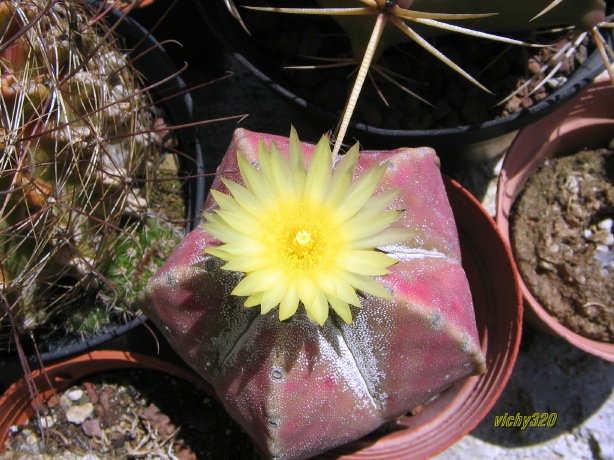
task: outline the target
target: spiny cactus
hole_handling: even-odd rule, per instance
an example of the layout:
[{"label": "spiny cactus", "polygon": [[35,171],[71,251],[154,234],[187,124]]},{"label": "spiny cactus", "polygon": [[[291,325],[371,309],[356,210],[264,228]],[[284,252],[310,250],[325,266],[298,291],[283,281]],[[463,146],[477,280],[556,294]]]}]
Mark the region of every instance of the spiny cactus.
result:
[{"label": "spiny cactus", "polygon": [[267,455],[281,459],[307,458],[360,437],[425,402],[464,377],[485,371],[468,282],[461,264],[459,239],[435,153],[430,148],[358,153],[357,147],[340,159],[333,158],[326,137],[318,145],[300,144],[295,134],[289,139],[241,130],[236,131],[204,209],[206,222],[188,235],[151,280],[143,294],[142,310],[155,322],[181,357],[212,385],[221,401]]},{"label": "spiny cactus", "polygon": [[[491,92],[471,72],[456,63],[440,50],[433,39],[444,34],[457,33],[515,45],[534,46],[550,44],[537,41],[528,34],[548,28],[569,26],[575,30],[568,44],[556,52],[535,76],[499,103],[503,103],[519,94],[538,91],[549,77],[564,65],[573,48],[577,48],[587,35],[591,35],[611,74],[614,85],[614,71],[609,62],[614,56],[598,30],[612,25],[605,19],[605,0],[531,0],[512,2],[501,0],[482,2],[475,0],[315,0],[320,8],[297,7],[289,2],[279,1],[275,7],[255,7],[243,2],[249,9],[270,12],[331,16],[349,36],[354,59],[345,59],[343,65],[359,64],[353,89],[347,99],[336,133],[335,152],[339,151],[363,86],[372,68],[385,78],[426,104],[433,104],[402,84],[400,78],[413,78],[412,69],[404,69],[401,73],[389,72],[377,63],[384,52],[393,46],[408,42],[413,42],[485,92]],[[234,0],[224,0],[228,9],[243,24]],[[523,41],[506,37],[510,33],[524,32],[529,41]]]},{"label": "spiny cactus", "polygon": [[[89,324],[82,316],[84,310],[91,308],[95,317],[109,316],[112,310],[126,310],[129,289],[123,288],[114,274],[123,269],[122,257],[128,243],[140,258],[151,239],[144,224],[148,215],[156,170],[163,150],[161,136],[158,132],[150,98],[142,91],[138,75],[123,50],[120,42],[104,22],[104,13],[81,1],[45,0],[5,0],[0,3],[0,321],[5,342],[9,331],[24,333],[46,324],[60,312],[81,319],[76,323]],[[164,239],[177,239],[177,232],[167,231]]]}]

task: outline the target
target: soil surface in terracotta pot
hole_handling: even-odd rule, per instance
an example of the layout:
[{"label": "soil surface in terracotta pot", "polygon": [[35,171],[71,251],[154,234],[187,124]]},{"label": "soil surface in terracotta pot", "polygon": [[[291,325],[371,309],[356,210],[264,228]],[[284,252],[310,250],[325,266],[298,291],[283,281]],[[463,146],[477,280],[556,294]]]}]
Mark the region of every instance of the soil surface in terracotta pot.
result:
[{"label": "soil surface in terracotta pot", "polygon": [[62,458],[69,453],[79,455],[92,454],[99,458],[171,458],[182,460],[238,458],[246,460],[259,458],[251,442],[240,426],[227,415],[222,406],[193,384],[182,379],[152,370],[132,369],[101,373],[76,383],[67,390],[52,397],[39,407],[40,423],[45,427],[41,433],[38,417],[32,417],[27,424],[13,426],[0,455],[1,460],[41,458]]},{"label": "soil surface in terracotta pot", "polygon": [[[130,369],[103,372],[77,382],[66,390],[52,397],[37,407],[40,417],[33,416],[24,424],[12,426],[4,446],[0,446],[0,460],[16,460],[69,458],[73,455],[97,455],[91,458],[175,458],[179,460],[233,459],[256,460],[261,458],[256,448],[239,424],[230,417],[221,404],[191,383],[177,377],[151,370]],[[386,424],[364,438],[365,442],[374,441],[384,434],[407,427],[393,421]],[[398,420],[402,423],[421,411],[424,406],[420,406]]]},{"label": "soil surface in terracotta pot", "polygon": [[526,284],[535,298],[561,323],[578,334],[594,340],[614,343],[614,237],[612,224],[614,210],[614,143],[610,143],[610,148],[593,151],[584,151],[571,155],[547,160],[531,176],[524,190],[514,204],[511,217],[511,240],[519,269]]},{"label": "soil surface in terracotta pot", "polygon": [[[539,69],[548,63],[553,68],[552,58],[558,49],[569,44],[573,39],[568,32],[554,33],[540,33],[535,36],[512,37],[522,40],[554,45],[546,48],[531,48],[457,34],[450,34],[430,40],[438,49],[492,92],[487,93],[470,82],[413,42],[406,43],[387,50],[371,71],[358,102],[353,121],[385,129],[412,130],[438,129],[477,124],[513,114],[542,100],[559,87],[586,59],[589,51],[595,47],[586,39],[571,56],[566,58],[547,84],[537,89],[543,82],[544,76]],[[249,39],[263,60],[288,89],[314,105],[332,113],[341,114],[352,87],[358,63],[347,63],[352,55],[350,41],[338,25],[330,17],[252,11],[240,8],[241,15],[251,34]],[[499,103],[533,76],[534,81],[517,96],[504,103]],[[237,4],[249,6],[270,6],[271,2],[256,0],[241,0]],[[430,105],[405,91],[400,85],[425,99]],[[318,6],[315,2],[302,2],[300,6]],[[293,66],[315,67],[311,69],[292,69]],[[346,65],[336,65],[345,60]],[[383,69],[385,77],[377,69]]]}]

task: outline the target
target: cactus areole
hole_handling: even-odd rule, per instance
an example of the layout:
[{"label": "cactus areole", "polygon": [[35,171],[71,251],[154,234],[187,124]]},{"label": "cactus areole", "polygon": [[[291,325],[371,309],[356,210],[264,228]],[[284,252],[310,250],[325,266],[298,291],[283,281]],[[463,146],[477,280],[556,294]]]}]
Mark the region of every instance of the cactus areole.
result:
[{"label": "cactus areole", "polygon": [[336,159],[325,137],[317,146],[300,142],[293,131],[290,139],[238,129],[222,163],[205,206],[205,222],[186,237],[147,286],[142,298],[144,312],[159,326],[180,356],[211,384],[230,414],[242,425],[262,451],[271,458],[296,459],[309,457],[364,436],[385,423],[428,401],[462,378],[482,373],[484,368],[469,286],[461,264],[458,235],[434,150],[426,148],[358,153],[357,147]]}]

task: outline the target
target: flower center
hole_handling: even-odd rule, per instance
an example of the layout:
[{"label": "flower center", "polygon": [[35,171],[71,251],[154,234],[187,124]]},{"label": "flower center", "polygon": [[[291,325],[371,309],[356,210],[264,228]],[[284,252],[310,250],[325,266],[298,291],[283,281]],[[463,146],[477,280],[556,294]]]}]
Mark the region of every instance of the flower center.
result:
[{"label": "flower center", "polygon": [[273,252],[277,254],[277,259],[286,269],[307,271],[323,269],[337,252],[341,242],[331,225],[330,215],[324,209],[314,209],[302,203],[293,209],[287,208],[276,216],[270,241]]},{"label": "flower center", "polygon": [[297,225],[289,225],[284,231],[280,242],[282,259],[287,268],[306,270],[314,269],[320,266],[322,262],[329,245],[328,244],[327,238],[323,237],[321,229],[312,222],[302,222]]},{"label": "flower center", "polygon": [[312,244],[311,234],[307,231],[302,230],[297,232],[292,245],[292,250],[297,256],[302,257],[306,256],[309,252]]}]

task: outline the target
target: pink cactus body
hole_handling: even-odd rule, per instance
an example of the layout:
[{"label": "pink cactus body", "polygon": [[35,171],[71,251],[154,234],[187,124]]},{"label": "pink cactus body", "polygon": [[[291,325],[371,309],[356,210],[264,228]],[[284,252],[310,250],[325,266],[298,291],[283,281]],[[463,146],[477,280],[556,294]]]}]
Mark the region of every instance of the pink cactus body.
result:
[{"label": "pink cactus body", "polygon": [[[462,378],[484,372],[484,358],[480,348],[469,285],[461,265],[458,235],[434,151],[428,148],[360,152],[357,174],[372,165],[388,161],[389,165],[377,193],[395,187],[403,189],[391,206],[406,211],[392,226],[411,228],[413,237],[402,244],[380,248],[399,261],[390,268],[391,273],[378,278],[392,293],[392,301],[364,294],[361,308],[352,308],[353,324],[347,324],[333,313],[322,327],[309,319],[302,308],[288,320],[280,321],[274,311],[262,316],[257,308],[243,308],[243,299],[229,294],[243,275],[220,269],[223,261],[205,253],[205,249],[222,243],[199,227],[186,237],[151,281],[143,297],[143,310],[160,328],[180,356],[212,386],[230,414],[240,423],[264,453],[273,458],[293,459],[306,458],[364,436],[386,422],[425,402]],[[251,163],[257,160],[259,138],[269,147],[273,140],[286,155],[289,139],[238,129],[219,169],[225,178],[242,183],[237,164],[237,151],[241,151]],[[218,176],[212,188],[228,193]],[[308,159],[313,151],[314,145],[302,144]],[[204,208],[211,211],[216,205],[210,195]]]}]

